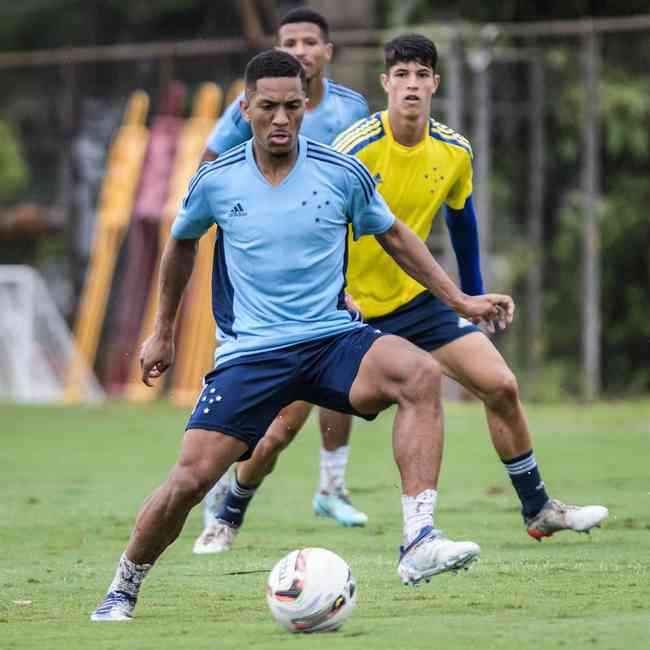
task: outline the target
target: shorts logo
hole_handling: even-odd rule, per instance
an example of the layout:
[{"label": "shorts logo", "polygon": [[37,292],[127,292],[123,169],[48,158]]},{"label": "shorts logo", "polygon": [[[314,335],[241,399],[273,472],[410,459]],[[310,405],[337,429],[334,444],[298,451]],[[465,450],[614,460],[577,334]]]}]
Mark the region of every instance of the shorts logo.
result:
[{"label": "shorts logo", "polygon": [[237,202],[231,209],[229,213],[229,217],[238,217],[247,216],[247,211],[240,202]]},{"label": "shorts logo", "polygon": [[459,328],[463,328],[468,327],[472,325],[472,323],[466,319],[462,317],[459,317],[458,322],[458,326]]}]

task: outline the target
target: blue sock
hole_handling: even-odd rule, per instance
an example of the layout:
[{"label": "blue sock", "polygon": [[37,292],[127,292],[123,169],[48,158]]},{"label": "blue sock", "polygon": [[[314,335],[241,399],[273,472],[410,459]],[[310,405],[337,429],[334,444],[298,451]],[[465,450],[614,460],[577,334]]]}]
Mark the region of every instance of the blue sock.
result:
[{"label": "blue sock", "polygon": [[220,511],[216,514],[216,518],[227,522],[236,528],[242,525],[246,511],[259,485],[251,486],[246,486],[239,483],[235,474],[225,498],[222,503]]},{"label": "blue sock", "polygon": [[534,456],[532,450],[514,458],[503,462],[521,502],[522,506],[522,513],[525,519],[532,517],[539,513],[549,499]]}]

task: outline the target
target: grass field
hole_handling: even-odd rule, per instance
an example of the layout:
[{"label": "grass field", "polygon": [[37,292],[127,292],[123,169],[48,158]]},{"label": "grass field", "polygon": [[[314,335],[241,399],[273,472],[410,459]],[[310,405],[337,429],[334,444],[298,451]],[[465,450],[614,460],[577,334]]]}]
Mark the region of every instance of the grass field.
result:
[{"label": "grass field", "polygon": [[[307,648],[348,649],[447,648],[452,649],[591,648],[636,650],[650,647],[650,401],[583,407],[570,406],[532,407],[528,413],[536,439],[536,455],[552,495],[574,503],[601,503],[611,508],[608,526],[588,536],[565,532],[539,545],[525,535],[508,481],[490,446],[480,406],[447,406],[447,443],[436,523],[452,537],[473,539],[482,545],[482,561],[462,575],[441,575],[416,590],[400,585],[395,572],[401,522],[398,480],[390,449],[391,412],[373,423],[355,422],[349,481],[356,503],[368,513],[371,523],[364,529],[345,530],[311,515],[310,503],[317,475],[317,436],[313,421],[286,454],[252,506],[247,524],[233,552],[220,556],[192,556],[190,547],[201,528],[200,511],[193,512],[181,537],[149,575],[132,624],[90,624],[88,616],[105,591],[141,500],[161,481],[175,457],[186,412],[162,404],[139,408],[116,404],[96,409],[0,407],[0,649],[154,649]],[[287,551],[305,545],[329,547],[350,563],[360,588],[357,609],[341,632],[298,638],[279,629],[267,609],[264,592],[267,571]]]}]

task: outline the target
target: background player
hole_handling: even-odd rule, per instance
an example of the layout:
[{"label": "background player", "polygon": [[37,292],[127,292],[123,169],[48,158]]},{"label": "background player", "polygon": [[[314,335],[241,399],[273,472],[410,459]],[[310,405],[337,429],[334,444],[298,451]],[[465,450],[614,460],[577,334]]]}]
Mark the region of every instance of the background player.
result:
[{"label": "background player", "polygon": [[[281,19],[278,34],[278,48],[295,56],[301,63],[306,74],[308,102],[301,129],[301,135],[329,145],[339,133],[369,113],[366,101],[359,93],[326,78],[326,67],[332,58],[333,46],[329,39],[329,25],[321,14],[309,8],[298,8],[289,12]],[[326,513],[345,526],[364,525],[368,517],[352,505],[345,484],[345,472],[349,457],[349,442],[350,425],[342,429],[323,429],[320,456],[320,486],[314,497],[314,506],[322,513]],[[204,530],[194,544],[194,552],[199,554],[219,552],[230,548],[240,522],[236,508],[223,502],[231,482],[232,497],[239,501],[254,493],[258,486],[241,481],[240,486],[226,474],[209,492],[204,502]],[[244,119],[240,105],[243,94],[226,109],[209,138],[203,160],[212,160],[225,151],[249,139],[252,135],[250,124]],[[272,425],[284,429],[277,435],[284,437],[298,431],[307,419],[312,407],[305,402],[295,405]]]},{"label": "background player", "polygon": [[510,297],[495,295],[472,297],[463,294],[431,257],[422,241],[393,217],[363,164],[297,134],[305,108],[304,73],[299,62],[287,53],[271,50],[254,57],[246,68],[247,100],[243,107],[255,138],[202,166],[193,179],[166,246],[161,266],[160,297],[154,334],[144,343],[141,355],[144,383],[160,376],[173,363],[175,319],[182,294],[191,275],[199,237],[216,223],[219,228],[214,258],[213,310],[221,340],[215,370],[208,374],[183,438],[179,459],[165,482],[144,502],[109,591],[91,618],[97,621],[129,620],[133,613],[141,583],[157,558],[178,536],[191,509],[235,460],[248,457],[281,408],[297,398],[371,418],[388,405],[397,403],[392,447],[402,478],[405,547],[397,569],[403,581],[414,583],[437,573],[462,567],[479,556],[477,544],[447,540],[433,527],[432,511],[420,507],[421,495],[435,490],[442,432],[438,364],[403,338],[387,336],[358,320],[344,305],[346,246],[348,223],[356,236],[375,234],[390,255],[439,297],[472,318],[500,319],[503,326],[513,318],[514,306]]},{"label": "background player", "polygon": [[[361,308],[365,321],[379,329],[402,336],[431,354],[441,364],[444,374],[458,381],[484,402],[490,436],[520,499],[528,533],[537,540],[563,529],[587,531],[607,518],[607,510],[601,506],[571,507],[549,499],[533,454],[531,437],[520,399],[516,378],[492,343],[475,326],[435,298],[394,263],[376,241],[367,239],[349,242],[348,289]],[[388,97],[388,109],[362,120],[336,138],[334,145],[338,150],[356,156],[367,166],[389,206],[423,241],[427,238],[438,209],[446,203],[446,219],[458,262],[463,292],[476,295],[483,292],[479,255],[478,231],[472,198],[472,151],[469,142],[461,135],[430,118],[431,100],[441,80],[436,73],[437,51],[430,39],[415,34],[396,38],[385,46],[385,72],[380,78]],[[259,483],[272,468],[276,457],[292,438],[288,435],[281,439],[282,430],[273,428],[273,436],[267,436],[242,471],[241,479]],[[350,416],[325,410],[320,424],[335,430],[348,429]]]}]

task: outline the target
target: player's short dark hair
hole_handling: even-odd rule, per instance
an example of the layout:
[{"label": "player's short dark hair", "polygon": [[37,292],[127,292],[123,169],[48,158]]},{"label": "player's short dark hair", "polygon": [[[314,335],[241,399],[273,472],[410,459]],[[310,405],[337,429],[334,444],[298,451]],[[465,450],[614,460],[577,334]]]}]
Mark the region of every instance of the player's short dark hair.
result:
[{"label": "player's short dark hair", "polygon": [[248,93],[256,90],[257,81],[262,78],[299,77],[304,88],[306,84],[306,79],[304,69],[300,63],[295,57],[288,53],[277,49],[269,49],[258,54],[249,61],[246,67],[244,76],[246,89]]},{"label": "player's short dark hair", "polygon": [[429,66],[435,71],[438,58],[437,50],[435,44],[428,38],[422,35],[413,33],[399,36],[386,43],[384,48],[385,58],[385,68],[388,70],[397,63],[415,61],[425,66]]},{"label": "player's short dark hair", "polygon": [[329,24],[322,14],[310,8],[298,7],[299,8],[292,9],[281,18],[279,26],[281,27],[287,24],[298,23],[312,23],[316,25],[320,28],[322,35],[324,41],[329,41]]}]

